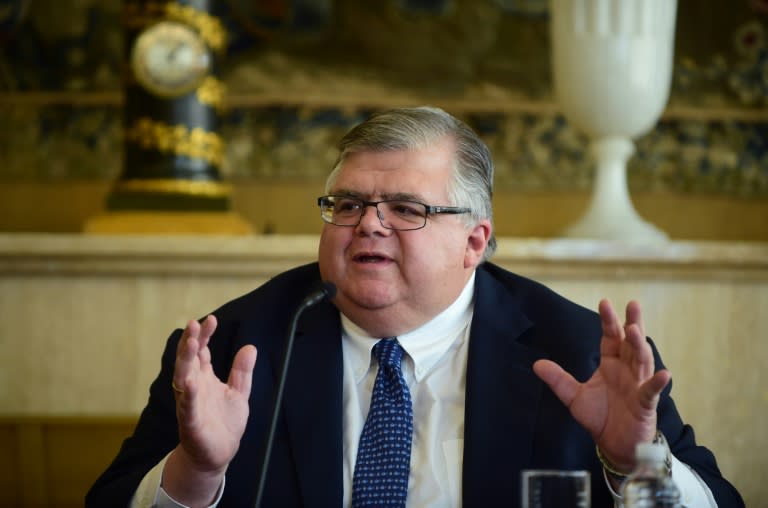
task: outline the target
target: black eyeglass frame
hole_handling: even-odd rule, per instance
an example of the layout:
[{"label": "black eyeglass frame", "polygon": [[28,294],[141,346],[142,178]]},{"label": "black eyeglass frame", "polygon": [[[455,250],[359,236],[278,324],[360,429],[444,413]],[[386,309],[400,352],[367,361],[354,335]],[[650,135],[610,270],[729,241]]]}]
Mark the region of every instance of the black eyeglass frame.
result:
[{"label": "black eyeglass frame", "polygon": [[[337,195],[327,195],[318,197],[317,202],[318,206],[321,207],[321,219],[325,222],[336,226],[345,227],[355,227],[359,225],[364,215],[364,212],[367,207],[372,206],[376,209],[376,215],[383,228],[398,231],[410,231],[422,229],[426,226],[428,216],[435,214],[460,214],[471,213],[471,208],[449,206],[431,205],[418,201],[407,199],[389,199],[377,201],[371,201],[351,196]],[[385,225],[380,211],[377,205],[389,202],[400,202],[411,203],[425,207],[424,223],[420,226],[406,229],[389,227]],[[338,224],[326,219],[322,212],[322,208],[329,205],[323,203],[330,198],[346,199],[360,202],[362,206],[357,222],[353,224]]]}]

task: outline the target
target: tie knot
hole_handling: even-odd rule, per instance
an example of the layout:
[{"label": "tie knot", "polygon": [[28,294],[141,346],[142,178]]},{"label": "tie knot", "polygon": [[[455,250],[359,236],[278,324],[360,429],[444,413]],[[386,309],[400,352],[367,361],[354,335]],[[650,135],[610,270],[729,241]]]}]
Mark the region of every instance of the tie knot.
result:
[{"label": "tie knot", "polygon": [[374,344],[373,352],[377,359],[380,366],[387,366],[395,369],[400,370],[401,366],[401,362],[404,350],[395,337],[389,337],[381,340],[375,345]]}]

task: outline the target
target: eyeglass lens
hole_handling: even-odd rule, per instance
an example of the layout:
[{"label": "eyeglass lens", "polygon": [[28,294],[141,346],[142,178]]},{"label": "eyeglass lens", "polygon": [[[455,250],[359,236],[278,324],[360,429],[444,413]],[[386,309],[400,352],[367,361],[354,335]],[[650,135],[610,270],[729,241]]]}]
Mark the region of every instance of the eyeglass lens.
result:
[{"label": "eyeglass lens", "polygon": [[[387,200],[373,205],[369,203],[368,206],[375,206],[380,220],[384,227],[392,229],[415,229],[425,226],[427,213],[426,205],[417,202],[402,200]],[[358,224],[367,207],[362,200],[352,198],[336,197],[329,197],[322,201],[322,214],[324,219],[336,225],[347,225],[352,226]]]}]

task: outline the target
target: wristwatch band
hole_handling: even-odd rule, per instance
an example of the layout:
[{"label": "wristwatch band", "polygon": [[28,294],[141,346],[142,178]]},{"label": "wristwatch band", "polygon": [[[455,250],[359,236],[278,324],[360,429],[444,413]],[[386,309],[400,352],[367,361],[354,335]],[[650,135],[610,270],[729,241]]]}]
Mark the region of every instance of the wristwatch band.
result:
[{"label": "wristwatch band", "polygon": [[[600,449],[596,445],[596,454],[601,463],[604,470],[608,476],[620,482],[624,480],[628,475],[617,470],[615,466],[603,455]],[[672,460],[671,451],[665,436],[658,429],[652,443],[655,444],[662,444],[666,450],[665,467],[667,475],[671,477],[672,471]]]}]

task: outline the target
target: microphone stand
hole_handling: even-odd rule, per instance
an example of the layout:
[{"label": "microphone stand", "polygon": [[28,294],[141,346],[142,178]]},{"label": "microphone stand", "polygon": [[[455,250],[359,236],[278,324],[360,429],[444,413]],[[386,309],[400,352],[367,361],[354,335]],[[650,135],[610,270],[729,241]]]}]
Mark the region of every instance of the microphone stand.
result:
[{"label": "microphone stand", "polygon": [[303,300],[293,315],[286,338],[278,382],[275,392],[269,429],[267,435],[256,499],[255,508],[260,508],[262,500],[273,443],[287,376],[288,366],[290,361],[298,320],[304,310],[318,303],[328,296],[329,300],[334,297],[336,290],[335,285],[329,282],[324,282],[319,289],[313,292]]}]

